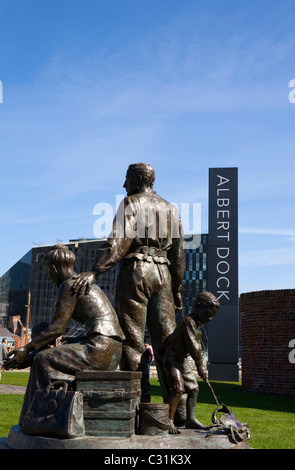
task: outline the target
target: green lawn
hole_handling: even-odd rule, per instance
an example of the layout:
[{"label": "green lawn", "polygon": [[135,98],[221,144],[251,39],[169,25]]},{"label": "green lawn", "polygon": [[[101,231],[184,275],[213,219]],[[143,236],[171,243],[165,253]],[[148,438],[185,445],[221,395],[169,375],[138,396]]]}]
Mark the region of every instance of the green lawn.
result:
[{"label": "green lawn", "polygon": [[[295,449],[295,400],[270,395],[252,394],[242,393],[241,383],[221,382],[210,382],[220,403],[225,403],[234,413],[239,420],[249,424],[251,433],[250,446],[256,449]],[[11,426],[17,424],[23,400],[23,395],[13,395],[0,394],[0,437],[6,437]],[[198,420],[207,425],[211,425],[211,416],[216,406],[210,391],[204,382],[200,380],[199,385],[200,389],[196,413]],[[18,385],[26,386],[29,375],[27,372],[2,372],[1,384]],[[161,392],[158,380],[151,377],[152,402],[162,402]]]},{"label": "green lawn", "polygon": [[1,371],[1,377],[0,384],[13,385],[22,386],[26,386],[28,381],[29,376],[29,372],[13,372],[9,371],[5,372]]},{"label": "green lawn", "polygon": [[[12,426],[18,423],[20,413],[24,395],[20,394],[0,394],[0,437],[7,437],[9,431]],[[0,384],[26,386],[29,376],[29,372],[1,372],[1,377]]]},{"label": "green lawn", "polygon": [[[247,422],[250,428],[251,435],[250,446],[256,449],[295,449],[295,399],[285,398],[269,395],[242,393],[241,383],[223,382],[213,382],[212,380],[211,384],[220,404],[225,403],[234,413],[237,418],[242,422]],[[203,381],[199,381],[199,388],[198,403],[196,407],[196,415],[199,421],[206,425],[210,425],[212,413],[216,407],[211,393],[207,385]],[[152,386],[152,402],[161,402],[161,393],[159,384],[157,379],[150,378],[150,382]]]}]

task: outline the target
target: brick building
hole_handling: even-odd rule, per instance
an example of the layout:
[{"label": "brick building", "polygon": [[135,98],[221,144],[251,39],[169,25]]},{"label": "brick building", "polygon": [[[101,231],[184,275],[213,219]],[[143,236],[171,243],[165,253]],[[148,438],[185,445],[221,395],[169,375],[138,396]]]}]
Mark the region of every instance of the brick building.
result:
[{"label": "brick building", "polygon": [[244,391],[277,395],[295,398],[295,363],[290,362],[290,341],[295,339],[295,289],[288,290],[273,290],[247,293],[240,296],[241,330],[242,372],[242,386]]}]

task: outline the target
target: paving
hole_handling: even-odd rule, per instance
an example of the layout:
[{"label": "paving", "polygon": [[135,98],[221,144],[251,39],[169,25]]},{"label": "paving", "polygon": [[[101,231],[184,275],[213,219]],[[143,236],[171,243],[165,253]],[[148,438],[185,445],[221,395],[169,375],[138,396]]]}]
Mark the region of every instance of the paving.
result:
[{"label": "paving", "polygon": [[8,385],[4,384],[0,384],[0,394],[24,394],[26,389],[26,387],[22,386]]}]

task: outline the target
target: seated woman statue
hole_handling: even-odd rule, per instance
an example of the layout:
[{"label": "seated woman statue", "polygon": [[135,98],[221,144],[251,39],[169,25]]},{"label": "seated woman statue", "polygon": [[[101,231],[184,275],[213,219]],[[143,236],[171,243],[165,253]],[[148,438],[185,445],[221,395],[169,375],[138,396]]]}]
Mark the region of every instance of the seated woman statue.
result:
[{"label": "seated woman statue", "polygon": [[[59,289],[54,318],[52,322],[45,330],[35,337],[26,345],[11,352],[4,365],[4,369],[20,368],[24,360],[34,352],[36,353],[32,363],[29,380],[24,400],[19,423],[21,425],[36,390],[46,388],[52,381],[63,380],[71,384],[75,379],[76,371],[99,370],[104,370],[108,371],[116,369],[121,358],[124,336],[119,324],[116,313],[109,300],[102,290],[95,284],[88,295],[77,296],[71,291],[72,279],[76,274],[74,270],[75,256],[67,246],[61,245],[55,245],[51,251],[47,254],[43,262],[51,280]],[[57,338],[63,335],[71,318],[85,326],[83,332],[78,336],[74,337],[57,347],[47,347],[53,344]]]}]

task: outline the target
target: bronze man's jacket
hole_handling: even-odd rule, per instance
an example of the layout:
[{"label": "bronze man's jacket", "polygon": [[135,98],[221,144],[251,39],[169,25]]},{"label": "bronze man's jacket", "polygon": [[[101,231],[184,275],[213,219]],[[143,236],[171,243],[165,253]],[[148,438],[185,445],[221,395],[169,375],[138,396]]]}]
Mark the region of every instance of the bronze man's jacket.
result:
[{"label": "bronze man's jacket", "polygon": [[184,258],[184,239],[183,230],[178,211],[174,206],[157,195],[155,191],[151,190],[125,197],[118,209],[116,216],[113,223],[113,230],[106,242],[101,245],[101,255],[91,270],[97,274],[102,273],[109,269],[119,262],[123,257],[128,258],[135,258],[162,264],[168,264],[172,280],[172,290],[174,294],[180,292],[185,269]]}]

